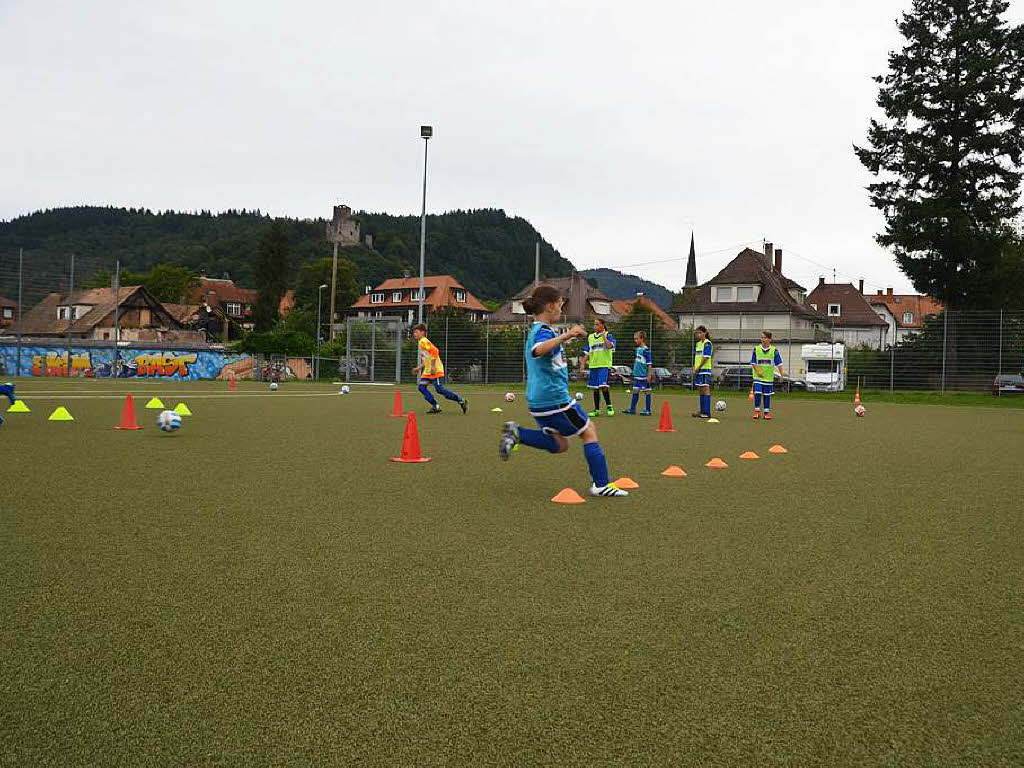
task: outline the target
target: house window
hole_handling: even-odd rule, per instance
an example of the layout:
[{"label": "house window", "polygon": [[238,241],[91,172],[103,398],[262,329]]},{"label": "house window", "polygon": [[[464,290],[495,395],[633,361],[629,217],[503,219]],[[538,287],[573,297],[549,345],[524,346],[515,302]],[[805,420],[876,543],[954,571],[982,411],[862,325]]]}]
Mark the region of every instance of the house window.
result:
[{"label": "house window", "polygon": [[714,292],[715,294],[713,301],[716,303],[734,302],[734,288],[730,286],[731,287],[722,287],[716,288]]},{"label": "house window", "polygon": [[828,315],[831,317],[837,317],[841,315],[841,304],[834,304],[830,303],[828,306]]},{"label": "house window", "polygon": [[8,307],[4,307],[2,313],[3,319],[13,319],[13,309]]},{"label": "house window", "polygon": [[515,314],[525,314],[525,310],[522,301],[512,301],[512,312]]},{"label": "house window", "polygon": [[395,303],[402,303],[403,293],[400,291],[394,291],[392,294],[392,301]]},{"label": "house window", "polygon": [[466,300],[466,294],[464,290],[455,290],[455,298],[456,302],[464,303]]},{"label": "house window", "polygon": [[610,314],[611,310],[610,304],[606,302],[592,300],[590,303],[595,313],[599,315],[606,315]]},{"label": "house window", "polygon": [[737,287],[736,291],[737,295],[736,302],[753,302],[755,299],[753,286],[743,286],[741,287]]},{"label": "house window", "polygon": [[236,317],[241,315],[241,304],[236,302],[228,302],[226,305],[226,311],[229,316],[234,316]]},{"label": "house window", "polygon": [[908,312],[903,314],[903,325],[911,325],[914,321],[914,317],[912,313]]},{"label": "house window", "polygon": [[59,320],[64,320],[68,319],[69,315],[69,307],[63,306],[58,308],[57,316]]},{"label": "house window", "polygon": [[412,297],[412,301],[419,301],[425,298],[425,294],[426,288],[422,291],[418,289],[413,290],[411,295]]},{"label": "house window", "polygon": [[385,294],[382,292],[371,293],[370,298],[371,304],[377,304],[384,303],[385,299]]}]

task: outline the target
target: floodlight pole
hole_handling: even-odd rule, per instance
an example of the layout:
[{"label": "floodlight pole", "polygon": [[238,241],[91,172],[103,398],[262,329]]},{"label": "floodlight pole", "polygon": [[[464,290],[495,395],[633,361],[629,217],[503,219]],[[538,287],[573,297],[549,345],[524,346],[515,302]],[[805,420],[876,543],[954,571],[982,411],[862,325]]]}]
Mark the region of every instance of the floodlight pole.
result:
[{"label": "floodlight pole", "polygon": [[423,313],[425,294],[424,278],[425,272],[425,213],[427,178],[427,150],[429,140],[432,136],[432,126],[421,126],[421,137],[424,141],[424,165],[422,199],[421,228],[420,257],[418,311],[418,323],[423,324]]},{"label": "floodlight pole", "polygon": [[321,314],[322,296],[323,290],[329,287],[325,284],[321,284],[318,289],[318,301],[317,324],[317,338],[316,349],[317,359],[314,367],[315,371],[315,378],[319,379],[320,351],[321,347],[322,331]]}]

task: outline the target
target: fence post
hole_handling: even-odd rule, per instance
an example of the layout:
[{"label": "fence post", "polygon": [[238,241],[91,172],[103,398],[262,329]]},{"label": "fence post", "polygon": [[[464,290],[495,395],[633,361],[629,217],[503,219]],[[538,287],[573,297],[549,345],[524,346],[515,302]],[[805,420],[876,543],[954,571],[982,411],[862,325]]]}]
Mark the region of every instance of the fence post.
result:
[{"label": "fence post", "polygon": [[523,340],[522,345],[524,350],[524,354],[520,356],[522,369],[522,381],[525,386],[526,378],[525,355],[525,349],[527,334],[527,329],[526,322],[524,319],[524,323],[521,327],[522,337]]},{"label": "fence post", "polygon": [[18,299],[18,304],[17,308],[18,318],[17,367],[16,365],[15,376],[21,376],[21,365],[22,347],[23,327],[22,323],[23,307],[23,249],[19,249]]},{"label": "fence post", "polygon": [[375,362],[376,340],[376,332],[377,318],[371,318],[371,348],[370,371],[370,381],[375,383]]},{"label": "fence post", "polygon": [[[890,393],[894,392],[894,361],[896,344],[894,343],[890,347]],[[895,342],[895,331],[894,333],[894,340]]]},{"label": "fence post", "polygon": [[946,371],[947,343],[949,310],[945,310],[943,314],[944,319],[943,336],[942,365],[940,392],[945,393]]},{"label": "fence post", "polygon": [[[788,360],[790,375],[789,380],[789,384],[787,391],[792,391],[793,373],[794,375],[795,366],[792,355],[792,332],[793,316],[792,312],[788,312],[788,323],[789,327],[788,332]],[[805,384],[806,382],[806,373],[805,375]]]},{"label": "fence post", "polygon": [[489,383],[489,317],[485,319],[485,355],[484,378],[484,382],[485,384]]},{"label": "fence post", "polygon": [[448,365],[448,346],[449,324],[449,318],[446,312],[445,319],[445,330],[444,363],[446,370]]},{"label": "fence post", "polygon": [[68,315],[67,338],[67,371],[66,376],[70,379],[72,368],[72,337],[74,317],[73,295],[74,291],[74,254],[70,254],[70,288],[68,296]]},{"label": "fence post", "polygon": [[1003,332],[1003,309],[1000,309],[999,328],[999,332],[998,373],[1000,376],[1002,373],[1002,354]]},{"label": "fence post", "polygon": [[345,368],[345,381],[349,383],[351,375],[351,363],[352,321],[352,317],[350,314],[346,320],[346,345]]}]

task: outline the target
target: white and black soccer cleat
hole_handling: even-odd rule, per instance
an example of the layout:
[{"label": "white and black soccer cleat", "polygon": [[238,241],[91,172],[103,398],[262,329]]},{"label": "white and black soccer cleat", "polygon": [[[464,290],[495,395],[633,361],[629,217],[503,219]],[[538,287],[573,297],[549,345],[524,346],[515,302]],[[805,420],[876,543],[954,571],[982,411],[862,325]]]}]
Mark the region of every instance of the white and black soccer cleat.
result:
[{"label": "white and black soccer cleat", "polygon": [[628,492],[619,488],[614,483],[610,483],[603,487],[592,485],[590,489],[590,495],[597,497],[625,497],[630,496]]},{"label": "white and black soccer cleat", "polygon": [[519,425],[514,421],[509,421],[504,424],[499,440],[499,456],[504,462],[509,459],[512,452],[519,443]]}]

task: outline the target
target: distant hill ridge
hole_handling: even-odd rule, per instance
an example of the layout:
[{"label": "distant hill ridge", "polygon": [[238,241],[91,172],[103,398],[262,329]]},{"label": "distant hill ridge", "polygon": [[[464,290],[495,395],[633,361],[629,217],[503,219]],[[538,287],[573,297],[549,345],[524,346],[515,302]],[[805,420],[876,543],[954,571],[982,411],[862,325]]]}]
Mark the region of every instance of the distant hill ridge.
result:
[{"label": "distant hill ridge", "polygon": [[583,270],[580,274],[592,281],[612,299],[630,299],[640,292],[664,309],[670,309],[673,301],[673,292],[664,286],[644,279],[637,276],[623,273],[613,269],[605,268]]}]

